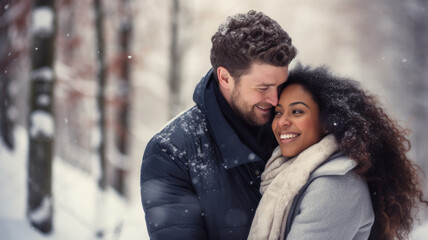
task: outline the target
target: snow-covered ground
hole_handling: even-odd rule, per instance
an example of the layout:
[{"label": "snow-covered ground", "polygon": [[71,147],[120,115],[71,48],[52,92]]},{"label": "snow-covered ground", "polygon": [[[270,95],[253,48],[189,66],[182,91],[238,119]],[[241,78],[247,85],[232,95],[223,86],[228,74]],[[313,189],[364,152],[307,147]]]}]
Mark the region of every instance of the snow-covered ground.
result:
[{"label": "snow-covered ground", "polygon": [[26,218],[26,205],[27,141],[26,133],[23,129],[17,128],[15,136],[17,147],[12,153],[0,142],[0,240],[45,240],[49,239],[72,240],[82,240],[101,239],[96,236],[96,232],[101,226],[105,231],[104,239],[128,240],[139,239],[149,239],[145,224],[144,215],[141,205],[138,201],[130,202],[121,197],[110,189],[103,193],[97,188],[95,177],[78,170],[61,159],[55,157],[53,167],[54,230],[50,235],[44,235],[32,228]]}]

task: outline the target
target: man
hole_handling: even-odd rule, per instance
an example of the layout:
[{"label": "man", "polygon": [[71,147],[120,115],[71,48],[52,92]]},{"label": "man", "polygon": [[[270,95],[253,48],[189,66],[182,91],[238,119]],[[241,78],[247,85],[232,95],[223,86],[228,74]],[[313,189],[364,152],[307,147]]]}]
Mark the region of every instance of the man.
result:
[{"label": "man", "polygon": [[251,11],[246,14],[239,14],[229,17],[219,28],[212,38],[211,60],[212,68],[198,84],[193,96],[196,105],[177,117],[151,139],[144,153],[141,171],[141,195],[149,234],[152,239],[246,239],[248,235],[254,213],[261,197],[259,191],[260,175],[276,144],[269,125],[273,107],[278,103],[278,88],[288,78],[288,65],[296,54],[296,50],[287,34],[277,22],[260,12]]}]

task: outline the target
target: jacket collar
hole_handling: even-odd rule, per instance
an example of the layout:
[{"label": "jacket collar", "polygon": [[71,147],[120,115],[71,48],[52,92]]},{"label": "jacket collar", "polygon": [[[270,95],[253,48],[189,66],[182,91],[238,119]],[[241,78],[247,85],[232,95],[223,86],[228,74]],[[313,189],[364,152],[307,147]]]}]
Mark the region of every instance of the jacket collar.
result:
[{"label": "jacket collar", "polygon": [[311,179],[313,179],[321,176],[332,175],[344,175],[346,174],[357,166],[357,162],[354,160],[345,155],[341,152],[339,151],[334,154],[318,168],[311,174]]},{"label": "jacket collar", "polygon": [[216,84],[212,68],[201,80],[196,87],[194,92],[193,99],[195,102],[202,110],[207,117],[208,121],[209,129],[222,155],[222,164],[226,169],[233,168],[242,164],[253,162],[262,161],[262,159],[245,145],[241,141],[233,129],[224,117],[216,98],[213,84]]}]

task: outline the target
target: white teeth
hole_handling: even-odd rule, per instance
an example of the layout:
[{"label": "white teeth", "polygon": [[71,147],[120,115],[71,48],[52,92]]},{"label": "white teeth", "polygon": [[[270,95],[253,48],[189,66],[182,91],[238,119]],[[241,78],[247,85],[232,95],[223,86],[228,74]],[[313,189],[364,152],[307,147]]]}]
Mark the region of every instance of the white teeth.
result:
[{"label": "white teeth", "polygon": [[298,134],[281,134],[280,137],[282,139],[289,139],[294,138],[298,136]]},{"label": "white teeth", "polygon": [[265,110],[269,110],[269,108],[264,108],[260,106],[256,105],[258,108]]}]

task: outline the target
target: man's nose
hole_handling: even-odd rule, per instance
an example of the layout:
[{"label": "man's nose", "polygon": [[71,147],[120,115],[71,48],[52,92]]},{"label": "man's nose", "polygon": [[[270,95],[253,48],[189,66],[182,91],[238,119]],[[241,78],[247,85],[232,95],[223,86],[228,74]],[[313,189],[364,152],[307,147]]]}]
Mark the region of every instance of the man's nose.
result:
[{"label": "man's nose", "polygon": [[273,90],[270,90],[268,95],[267,96],[266,101],[273,106],[276,106],[278,103],[278,93],[276,89],[271,89]]}]

